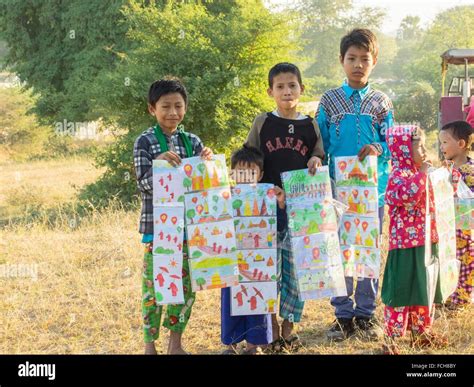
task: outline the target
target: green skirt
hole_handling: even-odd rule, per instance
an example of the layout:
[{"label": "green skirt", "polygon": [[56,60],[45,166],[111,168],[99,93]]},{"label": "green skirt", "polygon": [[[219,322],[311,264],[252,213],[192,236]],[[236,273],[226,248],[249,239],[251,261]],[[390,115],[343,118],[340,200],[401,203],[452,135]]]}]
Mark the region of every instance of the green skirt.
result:
[{"label": "green skirt", "polygon": [[[389,251],[385,268],[381,294],[382,300],[385,305],[393,307],[410,306],[429,306],[427,271],[425,264],[425,246],[418,246],[418,247],[403,249],[395,249]],[[442,303],[440,288],[439,275],[438,277],[434,302],[437,303]],[[438,244],[432,244],[432,254],[438,256]]]}]

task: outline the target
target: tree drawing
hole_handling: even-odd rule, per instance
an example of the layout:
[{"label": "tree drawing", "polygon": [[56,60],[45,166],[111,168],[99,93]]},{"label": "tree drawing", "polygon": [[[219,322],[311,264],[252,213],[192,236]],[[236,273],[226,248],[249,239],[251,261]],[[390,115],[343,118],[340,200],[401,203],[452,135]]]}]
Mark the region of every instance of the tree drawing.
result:
[{"label": "tree drawing", "polygon": [[192,185],[192,180],[190,178],[186,177],[186,179],[185,177],[183,181],[183,185],[186,189],[188,193],[189,191],[189,189]]},{"label": "tree drawing", "polygon": [[348,235],[345,231],[343,234],[342,232],[341,239],[343,240],[343,244],[346,245],[347,243],[346,244],[348,236]]},{"label": "tree drawing", "polygon": [[206,280],[202,277],[196,279],[196,283],[200,288],[200,290],[203,290],[203,286],[206,284]]},{"label": "tree drawing", "polygon": [[271,217],[268,221],[270,225],[270,230],[272,230],[272,225],[276,223],[276,219],[272,217],[272,219]]},{"label": "tree drawing", "polygon": [[242,216],[240,210],[241,207],[243,203],[242,200],[238,199],[239,200],[234,200],[232,205],[233,209],[237,211],[237,216]]},{"label": "tree drawing", "polygon": [[373,179],[373,172],[374,174],[373,168],[369,166],[367,169],[367,171],[368,179],[371,180]]},{"label": "tree drawing", "polygon": [[193,209],[189,209],[186,213],[187,216],[190,220],[192,225],[194,223],[193,220],[193,219],[196,215],[196,211]]}]

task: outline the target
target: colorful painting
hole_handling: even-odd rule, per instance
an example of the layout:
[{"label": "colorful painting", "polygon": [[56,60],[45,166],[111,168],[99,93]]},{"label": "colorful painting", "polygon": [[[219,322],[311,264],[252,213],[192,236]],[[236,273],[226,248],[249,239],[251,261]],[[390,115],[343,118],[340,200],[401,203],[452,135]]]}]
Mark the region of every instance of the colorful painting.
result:
[{"label": "colorful painting", "polygon": [[285,191],[287,203],[294,203],[300,200],[312,199],[318,201],[322,201],[326,199],[332,198],[331,184],[329,176],[329,171],[327,166],[323,166],[318,169],[314,176],[309,175],[308,169],[306,169],[284,172],[281,175],[283,184],[283,188]]},{"label": "colorful painting", "polygon": [[342,265],[340,261],[339,264],[321,269],[297,270],[299,297],[300,300],[316,299],[339,296],[347,296],[347,290]]},{"label": "colorful painting", "polygon": [[292,249],[295,260],[300,299],[302,300],[336,296],[342,294],[346,295],[346,289],[343,275],[341,259],[341,253],[337,233],[333,232],[331,233],[321,233],[292,238]]},{"label": "colorful painting", "polygon": [[456,229],[465,230],[474,230],[474,198],[468,198],[464,199],[456,198],[455,201],[455,209],[456,225]]},{"label": "colorful painting", "polygon": [[341,253],[337,233],[333,232],[334,233],[320,233],[308,235],[300,237],[296,237],[291,239],[293,254],[297,269],[323,269],[329,266],[338,264],[341,259]]},{"label": "colorful painting", "polygon": [[454,200],[454,194],[452,186],[450,182],[450,173],[445,167],[437,169],[429,174],[429,176],[432,188],[434,201],[436,226],[439,240],[438,245],[439,276],[441,295],[444,302],[453,292],[456,288],[459,274],[459,263],[456,258],[456,230]]},{"label": "colorful painting", "polygon": [[189,225],[220,221],[232,219],[232,204],[230,188],[220,188],[216,189],[213,189],[185,194],[186,216],[186,224]]},{"label": "colorful painting", "polygon": [[276,248],[276,217],[240,217],[238,218],[234,218],[234,222],[236,237],[236,242],[238,250],[247,249],[263,249]]},{"label": "colorful painting", "polygon": [[224,155],[215,155],[212,160],[204,160],[200,157],[194,157],[183,159],[180,166],[174,167],[166,161],[162,160],[153,160],[153,202],[156,204],[166,201],[175,201],[184,202],[184,193],[204,190],[221,187],[228,187],[229,181]]},{"label": "colorful painting", "polygon": [[365,278],[379,278],[381,261],[380,253],[380,249],[357,246],[345,246],[341,246],[343,261],[344,275],[348,277]]},{"label": "colorful painting", "polygon": [[186,190],[182,183],[183,183],[183,173],[181,169],[174,167],[165,160],[153,160],[152,172],[153,174],[153,204],[158,205],[165,202],[184,202],[184,194]]},{"label": "colorful painting", "polygon": [[239,285],[231,288],[231,316],[275,313],[277,305],[277,276],[276,203],[276,197],[273,184],[238,184],[232,190],[232,205],[234,212],[234,223],[236,235],[237,257],[239,272]]},{"label": "colorful painting", "polygon": [[232,190],[232,203],[233,213],[235,217],[264,216],[276,216],[276,198],[273,184],[237,184]]},{"label": "colorful painting", "polygon": [[231,253],[233,254],[214,256],[204,256],[200,258],[194,258],[189,260],[192,288],[193,291],[216,289],[237,285],[239,274],[235,253]]},{"label": "colorful painting", "polygon": [[215,155],[211,161],[204,160],[200,157],[185,158],[180,167],[184,174],[182,184],[185,188],[187,192],[198,191],[221,187],[225,187],[229,185],[229,179],[224,155]]},{"label": "colorful painting", "polygon": [[429,174],[430,179],[432,186],[434,201],[436,226],[439,239],[439,258],[440,262],[446,262],[450,260],[456,259],[456,242],[455,221],[454,198],[453,188],[450,182],[450,176],[449,171],[445,168],[439,168]]},{"label": "colorful painting", "polygon": [[200,258],[206,256],[217,256],[226,255],[235,252],[236,248],[235,239],[235,234],[233,220],[226,220],[226,221],[210,223],[205,223],[197,225],[187,225],[187,240],[189,251],[189,256],[191,259]]},{"label": "colorful painting", "polygon": [[182,267],[183,259],[182,255],[178,256],[163,256],[153,255],[153,272],[155,296],[156,303],[160,305],[169,304],[184,304],[184,292],[182,278]]},{"label": "colorful painting", "polygon": [[336,199],[348,206],[346,213],[349,214],[354,214],[368,216],[378,216],[378,191],[377,187],[359,187],[357,186],[349,187],[343,186],[345,187],[337,187],[336,191],[337,191]]},{"label": "colorful painting", "polygon": [[342,226],[340,230],[340,239],[341,245],[353,245],[364,246],[372,248],[379,248],[379,222],[378,218],[372,217],[353,215],[344,215],[342,219]]},{"label": "colorful painting", "polygon": [[323,232],[337,232],[337,217],[331,200],[327,199],[321,202],[304,201],[293,203],[287,205],[288,223],[289,230],[292,237],[296,237]]},{"label": "colorful painting", "polygon": [[266,281],[276,281],[277,271],[277,249],[260,249],[256,250],[237,250],[237,259],[239,271],[239,282]]},{"label": "colorful painting", "polygon": [[278,305],[277,304],[277,285],[275,281],[269,282],[245,282],[231,288],[231,316],[250,315],[271,314],[276,313]]},{"label": "colorful painting", "polygon": [[439,273],[440,285],[440,289],[443,301],[447,299],[457,288],[458,284],[460,269],[461,262],[458,260],[451,260],[444,262],[440,262]]},{"label": "colorful painting", "polygon": [[359,160],[358,156],[346,156],[344,157],[335,157],[335,178],[337,186],[359,186],[363,187],[372,186],[377,186],[377,156],[368,156],[362,161]]},{"label": "colorful painting", "polygon": [[183,250],[184,224],[183,218],[184,214],[184,203],[163,203],[153,208],[154,225],[153,248],[153,272],[155,295],[156,302],[161,305],[168,304],[178,304],[184,302],[182,276]]},{"label": "colorful painting", "polygon": [[428,301],[430,308],[430,314],[432,311],[432,307],[434,303],[439,275],[439,265],[436,260],[430,264],[426,266],[426,271],[427,289],[426,287],[428,297]]},{"label": "colorful painting", "polygon": [[182,254],[183,245],[184,227],[183,214],[184,216],[184,205],[181,203],[170,203],[166,205],[162,204],[153,208],[154,237],[153,238],[154,243],[153,252],[154,255],[176,256]]},{"label": "colorful painting", "polygon": [[328,166],[319,168],[314,176],[309,175],[308,170],[301,170],[282,173],[283,186],[286,192],[288,223],[291,239],[291,247],[295,261],[299,300],[303,300],[346,295],[347,291],[343,274],[341,256],[337,232],[337,219],[332,198],[332,192]]}]

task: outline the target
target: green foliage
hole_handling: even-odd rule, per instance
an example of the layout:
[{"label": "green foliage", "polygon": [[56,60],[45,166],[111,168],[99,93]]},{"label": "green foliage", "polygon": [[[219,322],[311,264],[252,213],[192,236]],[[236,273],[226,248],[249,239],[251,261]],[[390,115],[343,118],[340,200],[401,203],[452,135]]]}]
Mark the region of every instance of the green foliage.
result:
[{"label": "green foliage", "polygon": [[433,88],[428,82],[420,81],[422,82],[414,82],[407,84],[403,83],[397,93],[398,97],[394,101],[394,106],[396,114],[396,118],[398,122],[413,123],[418,123],[426,130],[434,130],[437,126],[437,106],[438,95]]},{"label": "green foliage", "polygon": [[329,88],[339,85],[344,76],[342,69],[339,63],[339,48],[341,39],[350,29],[362,26],[366,28],[377,29],[381,26],[385,12],[379,8],[364,7],[358,11],[355,10],[352,0],[301,0],[298,2],[299,32],[303,47],[301,54],[308,59],[304,68],[305,82],[311,83],[311,92],[321,94]]},{"label": "green foliage", "polygon": [[113,52],[123,50],[129,43],[125,38],[127,27],[119,10],[126,0],[95,0],[83,1],[75,0],[66,2],[59,0],[42,1],[28,0],[1,0],[0,5],[0,36],[7,42],[9,50],[6,54],[6,62],[28,87],[33,89],[38,98],[35,111],[42,120],[50,123],[66,119],[70,121],[84,121],[98,118],[94,108],[94,99],[90,92],[99,74],[105,70],[112,71],[119,58]]},{"label": "green foliage", "polygon": [[[437,129],[438,103],[441,92],[441,54],[451,48],[474,48],[474,29],[464,28],[474,19],[474,6],[453,7],[438,14],[434,21],[426,31],[420,28],[418,17],[408,16],[404,18],[398,31],[397,42],[399,49],[392,66],[394,78],[399,80],[393,87],[396,98],[394,99],[395,117],[398,122],[417,122],[425,129],[430,130]],[[462,74],[463,66],[449,66],[447,77],[447,87],[452,76]]]},{"label": "green foliage", "polygon": [[50,129],[37,123],[37,117],[33,114],[29,114],[29,110],[33,108],[35,101],[30,92],[22,92],[20,88],[0,88],[0,148],[14,160],[24,160],[30,157],[34,154],[41,152],[43,145],[51,133]]},{"label": "green foliage", "polygon": [[403,19],[397,32],[397,38],[401,41],[412,41],[421,38],[423,31],[420,25],[420,17],[408,15]]},{"label": "green foliage", "polygon": [[[441,60],[440,55],[447,50],[451,48],[474,48],[474,29],[465,27],[471,25],[474,18],[474,5],[468,6],[461,6],[452,8],[438,14],[434,21],[428,30],[421,36],[419,40],[412,44],[412,50],[409,57],[401,57],[406,51],[400,52],[399,59],[397,62],[400,68],[400,75],[404,75],[404,78],[414,81],[427,81],[439,96],[441,89]],[[459,66],[450,66],[447,77],[448,80],[453,75],[462,73],[462,68]]]},{"label": "green foliage", "polygon": [[99,208],[107,206],[111,200],[117,200],[122,203],[127,204],[126,208],[134,208],[138,199],[134,174],[132,150],[133,143],[137,135],[137,132],[130,132],[118,138],[114,144],[98,152],[95,164],[99,167],[106,167],[105,173],[94,183],[85,187],[79,194],[79,200],[82,202],[87,202],[95,207]]},{"label": "green foliage", "polygon": [[[285,24],[266,9],[260,1],[236,1],[235,6],[225,14],[210,13],[205,7],[198,4],[178,4],[171,2],[163,6],[143,7],[136,1],[123,8],[123,14],[130,26],[127,36],[133,49],[121,54],[122,61],[113,72],[105,72],[91,89],[96,98],[96,108],[108,121],[129,129],[128,133],[99,158],[98,165],[107,167],[107,172],[98,182],[111,193],[129,200],[135,189],[133,180],[124,181],[123,177],[126,172],[132,173],[132,152],[134,139],[154,121],[146,110],[146,95],[149,85],[155,80],[169,74],[180,77],[184,82],[190,95],[188,110],[184,122],[186,130],[196,134],[216,153],[223,152],[229,155],[233,145],[240,145],[248,131],[252,121],[257,114],[271,108],[271,101],[266,94],[266,79],[269,68],[282,57],[287,48]],[[91,196],[91,190],[84,195],[90,200],[96,200],[101,194]]]},{"label": "green foliage", "polygon": [[[154,121],[147,111],[146,96],[150,82],[167,75],[179,76],[185,83],[190,95],[188,110],[184,122],[186,130],[197,134],[216,153],[224,152],[228,158],[232,150],[241,145],[255,115],[273,108],[273,102],[266,94],[268,69],[279,61],[293,61],[302,68],[306,87],[305,100],[312,101],[314,96],[339,85],[344,75],[339,62],[339,41],[349,29],[359,26],[374,29],[380,42],[379,60],[372,76],[373,84],[394,96],[396,121],[417,121],[426,129],[436,128],[438,100],[441,88],[440,55],[449,48],[474,48],[474,31],[470,26],[474,17],[474,6],[455,7],[439,14],[426,31],[421,28],[419,18],[409,15],[403,19],[396,38],[378,32],[385,14],[380,8],[355,9],[353,0],[300,0],[278,13],[265,8],[262,0],[242,0],[185,2],[158,0],[106,0],[70,1],[0,0],[0,62],[17,74],[31,92],[26,94],[14,89],[0,91],[0,147],[16,157],[23,157],[25,147],[29,147],[29,156],[46,157],[84,151],[71,138],[52,135],[52,131],[37,123],[90,121],[100,117],[117,138],[109,148],[98,151],[97,165],[106,171],[96,183],[85,188],[80,195],[82,202],[94,207],[107,205],[111,198],[135,206],[138,198],[134,176],[132,153],[134,139]],[[462,71],[460,67],[451,66],[447,78]],[[26,114],[33,109],[37,116]]]}]

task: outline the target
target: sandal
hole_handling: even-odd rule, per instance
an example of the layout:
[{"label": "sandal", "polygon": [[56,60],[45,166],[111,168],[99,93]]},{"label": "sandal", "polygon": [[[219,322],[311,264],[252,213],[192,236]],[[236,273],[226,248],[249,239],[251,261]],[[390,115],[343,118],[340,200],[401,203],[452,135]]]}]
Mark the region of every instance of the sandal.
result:
[{"label": "sandal", "polygon": [[385,355],[399,355],[399,350],[397,345],[395,344],[383,344],[382,347],[382,353]]},{"label": "sandal", "polygon": [[285,347],[286,344],[284,339],[281,336],[275,340],[267,345],[263,351],[264,353],[268,354],[277,353],[281,353]]},{"label": "sandal", "polygon": [[223,351],[220,353],[223,355],[238,355],[238,354],[237,350],[233,347],[229,348],[227,348]]},{"label": "sandal", "polygon": [[257,346],[249,349],[245,349],[240,352],[241,355],[258,355],[263,353],[261,348]]},{"label": "sandal", "polygon": [[448,346],[448,341],[446,337],[442,335],[440,335],[433,333],[424,333],[415,337],[412,337],[412,341],[411,344],[413,348],[425,348],[429,347],[434,348],[442,348]]},{"label": "sandal", "polygon": [[285,343],[285,348],[289,351],[297,351],[304,346],[297,334],[292,334],[288,337],[283,339]]}]

